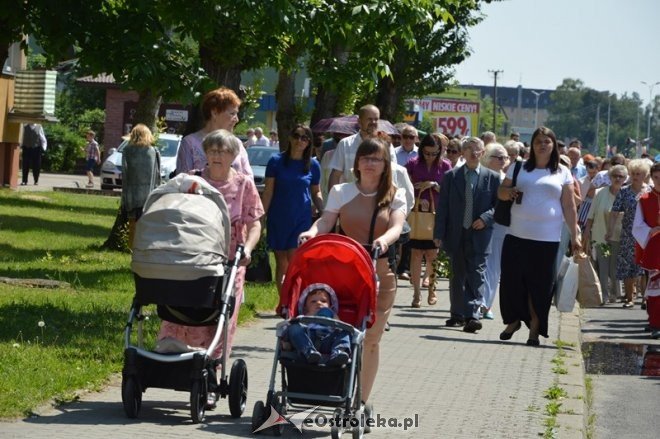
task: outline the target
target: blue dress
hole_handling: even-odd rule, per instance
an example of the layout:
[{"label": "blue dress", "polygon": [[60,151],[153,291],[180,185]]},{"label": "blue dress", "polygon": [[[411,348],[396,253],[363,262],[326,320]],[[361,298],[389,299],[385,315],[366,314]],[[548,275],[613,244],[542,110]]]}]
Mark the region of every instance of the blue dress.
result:
[{"label": "blue dress", "polygon": [[304,160],[287,160],[283,152],[274,156],[268,161],[265,177],[274,179],[274,191],[267,215],[267,244],[273,250],[288,250],[297,248],[299,235],[311,227],[311,194],[310,187],[320,183],[320,165],[315,158],[311,158],[309,171],[304,175],[303,170]]}]

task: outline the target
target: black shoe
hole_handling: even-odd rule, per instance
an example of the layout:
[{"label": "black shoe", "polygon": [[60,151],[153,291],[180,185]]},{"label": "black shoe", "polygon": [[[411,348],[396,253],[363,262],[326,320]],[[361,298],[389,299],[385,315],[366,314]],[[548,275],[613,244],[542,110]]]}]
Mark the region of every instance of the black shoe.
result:
[{"label": "black shoe", "polygon": [[504,331],[500,333],[499,338],[504,341],[509,340],[512,338],[513,334],[521,328],[521,323],[519,320],[518,323],[512,332],[510,332]]},{"label": "black shoe", "polygon": [[536,347],[540,346],[540,342],[539,339],[528,339],[526,343],[527,346],[532,346]]},{"label": "black shoe", "polygon": [[317,364],[319,363],[321,359],[321,355],[318,351],[314,349],[310,349],[310,350],[306,352],[304,356],[308,364]]},{"label": "black shoe", "polygon": [[463,329],[464,332],[473,333],[477,331],[482,329],[482,324],[479,320],[475,319],[469,319],[465,325]]},{"label": "black shoe", "polygon": [[338,366],[347,364],[349,360],[349,354],[342,350],[337,350],[331,355],[326,364],[330,366]]},{"label": "black shoe", "polygon": [[461,319],[458,319],[453,317],[447,320],[446,321],[446,326],[449,327],[461,327],[465,325],[465,321]]},{"label": "black shoe", "polygon": [[23,186],[26,186],[27,184],[27,182],[21,182],[22,187]]}]

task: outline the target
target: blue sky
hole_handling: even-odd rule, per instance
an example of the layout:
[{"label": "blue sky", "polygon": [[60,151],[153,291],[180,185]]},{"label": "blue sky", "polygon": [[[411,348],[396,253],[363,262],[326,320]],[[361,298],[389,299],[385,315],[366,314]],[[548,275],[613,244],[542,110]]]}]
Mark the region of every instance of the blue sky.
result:
[{"label": "blue sky", "polygon": [[[486,17],[479,25],[469,29],[472,56],[456,68],[456,79],[462,84],[488,85],[493,83],[493,76],[487,70],[504,70],[498,77],[498,85],[515,87],[520,84],[527,88],[554,89],[567,77],[581,79],[587,87],[619,94],[637,92],[646,104],[649,98],[649,87],[639,82],[655,83],[660,81],[660,0],[503,0],[482,7]],[[660,95],[660,84],[653,89],[653,95]]]}]

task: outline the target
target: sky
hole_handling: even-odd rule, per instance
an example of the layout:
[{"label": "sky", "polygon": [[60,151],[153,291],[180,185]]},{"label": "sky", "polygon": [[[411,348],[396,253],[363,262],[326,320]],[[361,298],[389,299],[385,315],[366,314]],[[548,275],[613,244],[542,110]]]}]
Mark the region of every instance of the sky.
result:
[{"label": "sky", "polygon": [[[456,68],[455,78],[462,84],[486,85],[493,84],[493,74],[488,70],[503,70],[498,75],[498,86],[555,89],[566,78],[581,79],[586,87],[602,91],[609,91],[618,95],[638,93],[646,105],[649,99],[649,86],[640,83],[653,84],[660,81],[660,0],[504,0],[485,5],[482,10],[486,17],[482,22],[468,30],[472,55]],[[660,83],[653,88],[653,95],[660,95]]]}]

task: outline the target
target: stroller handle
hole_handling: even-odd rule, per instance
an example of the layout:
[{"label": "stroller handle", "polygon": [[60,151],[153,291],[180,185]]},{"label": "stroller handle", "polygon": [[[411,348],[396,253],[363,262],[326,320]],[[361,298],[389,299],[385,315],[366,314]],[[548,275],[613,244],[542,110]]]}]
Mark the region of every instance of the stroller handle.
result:
[{"label": "stroller handle", "polygon": [[381,250],[379,246],[373,246],[372,249],[372,258],[373,260],[377,260],[380,256],[381,254]]}]

